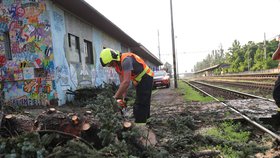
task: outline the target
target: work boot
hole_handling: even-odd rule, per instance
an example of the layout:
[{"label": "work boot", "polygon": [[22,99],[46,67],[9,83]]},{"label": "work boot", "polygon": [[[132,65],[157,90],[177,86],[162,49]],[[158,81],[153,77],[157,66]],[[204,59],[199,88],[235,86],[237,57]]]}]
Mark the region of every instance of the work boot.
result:
[{"label": "work boot", "polygon": [[157,142],[155,133],[152,130],[147,127],[146,123],[135,123],[135,127],[139,132],[141,136],[140,139],[141,144],[146,147],[148,146],[152,146],[156,145]]}]

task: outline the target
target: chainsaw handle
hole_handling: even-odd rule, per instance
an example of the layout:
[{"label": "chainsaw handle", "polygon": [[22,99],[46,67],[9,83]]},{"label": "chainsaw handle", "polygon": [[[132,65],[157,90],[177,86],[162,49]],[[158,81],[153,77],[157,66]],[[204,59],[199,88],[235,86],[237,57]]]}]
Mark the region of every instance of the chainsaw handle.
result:
[{"label": "chainsaw handle", "polygon": [[117,102],[120,107],[125,108],[126,108],[126,102],[122,99],[117,99]]}]

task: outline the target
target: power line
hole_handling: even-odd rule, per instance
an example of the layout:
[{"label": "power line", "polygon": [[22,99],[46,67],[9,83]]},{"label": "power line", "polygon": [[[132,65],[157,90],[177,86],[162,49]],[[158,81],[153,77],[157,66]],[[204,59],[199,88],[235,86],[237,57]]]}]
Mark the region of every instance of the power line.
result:
[{"label": "power line", "polygon": [[[182,52],[177,52],[177,54],[191,54],[204,53],[212,53],[213,50],[206,50],[208,51],[204,50],[206,51],[192,51],[184,52],[186,51]],[[161,53],[161,55],[172,55],[172,53]]]},{"label": "power line", "polygon": [[267,38],[267,41],[278,38],[280,35],[280,34],[278,34],[269,38]]}]

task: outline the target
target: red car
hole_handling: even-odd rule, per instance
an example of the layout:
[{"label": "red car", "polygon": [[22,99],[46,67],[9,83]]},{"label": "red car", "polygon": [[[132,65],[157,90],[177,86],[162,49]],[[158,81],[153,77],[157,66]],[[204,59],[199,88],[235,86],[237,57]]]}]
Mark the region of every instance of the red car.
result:
[{"label": "red car", "polygon": [[170,78],[169,74],[165,71],[163,70],[158,71],[154,72],[153,85],[154,88],[160,87],[165,86],[163,87],[169,88],[170,86]]}]

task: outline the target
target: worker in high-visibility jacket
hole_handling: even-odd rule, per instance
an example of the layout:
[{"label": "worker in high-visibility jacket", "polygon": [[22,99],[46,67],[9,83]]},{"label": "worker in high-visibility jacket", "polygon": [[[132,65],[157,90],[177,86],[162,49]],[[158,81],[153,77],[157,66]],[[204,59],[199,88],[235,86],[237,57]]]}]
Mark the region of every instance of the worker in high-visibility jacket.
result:
[{"label": "worker in high-visibility jacket", "polygon": [[[275,83],[273,91],[273,97],[277,106],[278,106],[278,116],[280,113],[280,75],[278,75],[278,79],[275,82]],[[279,41],[277,49],[275,51],[272,56],[272,60],[280,60],[280,34],[278,37],[278,43]],[[280,61],[278,67],[279,68],[280,66]]]},{"label": "worker in high-visibility jacket", "polygon": [[150,116],[150,106],[152,89],[153,83],[153,79],[154,73],[141,58],[137,55],[133,53],[129,52],[125,53],[121,53],[118,51],[108,48],[101,50],[100,57],[100,61],[102,66],[114,67],[117,73],[119,74],[120,84],[119,88],[113,97],[116,99],[125,98],[131,80],[136,88],[136,97],[133,109],[134,119],[135,117],[135,123],[139,124],[145,124],[147,120]]}]

